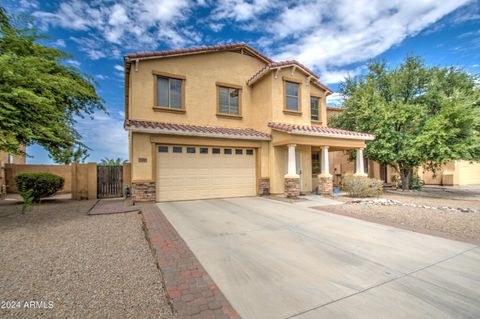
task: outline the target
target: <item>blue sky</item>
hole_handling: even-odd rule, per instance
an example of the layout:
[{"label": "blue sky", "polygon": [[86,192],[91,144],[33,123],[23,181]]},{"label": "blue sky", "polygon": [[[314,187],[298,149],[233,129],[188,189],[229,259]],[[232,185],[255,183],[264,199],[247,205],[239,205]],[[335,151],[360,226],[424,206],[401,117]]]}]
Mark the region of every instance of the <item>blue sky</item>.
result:
[{"label": "blue sky", "polygon": [[[421,55],[430,65],[458,65],[473,73],[480,73],[480,0],[391,0],[314,0],[292,1],[240,0],[115,0],[77,1],[0,0],[10,13],[27,13],[34,16],[38,29],[51,37],[46,43],[71,53],[75,57],[65,62],[77,67],[81,72],[93,76],[98,83],[98,92],[104,99],[109,114],[97,113],[94,120],[86,119],[79,120],[77,127],[83,138],[83,142],[91,148],[89,161],[97,161],[104,157],[116,157],[127,158],[127,135],[123,129],[124,94],[122,57],[127,53],[245,41],[275,60],[296,59],[318,73],[321,81],[336,91],[340,81],[347,75],[353,76],[364,73],[366,63],[373,58],[385,59],[391,65],[397,64],[409,54]],[[51,163],[47,152],[35,145],[27,147],[28,163]],[[341,105],[341,97],[334,93],[329,100],[329,105]]]}]

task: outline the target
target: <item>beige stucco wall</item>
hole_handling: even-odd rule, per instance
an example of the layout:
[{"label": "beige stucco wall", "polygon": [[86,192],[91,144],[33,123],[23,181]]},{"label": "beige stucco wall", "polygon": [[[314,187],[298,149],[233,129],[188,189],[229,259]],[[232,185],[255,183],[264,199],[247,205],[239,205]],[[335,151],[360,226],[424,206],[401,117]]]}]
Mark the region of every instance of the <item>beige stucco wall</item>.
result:
[{"label": "beige stucco wall", "polygon": [[[209,125],[227,127],[249,127],[252,109],[252,89],[246,85],[247,81],[266,64],[255,57],[232,52],[218,52],[210,54],[203,54],[159,59],[143,60],[139,62],[138,73],[133,66],[130,72],[131,87],[129,109],[130,119],[164,122],[186,123],[198,125]],[[185,113],[174,113],[154,111],[154,77],[151,71],[159,71],[179,75],[185,77]],[[235,85],[242,86],[242,119],[217,117],[217,91],[216,82],[222,82]],[[268,130],[264,126],[263,131]]]},{"label": "beige stucco wall", "polygon": [[43,165],[9,164],[5,164],[6,173],[6,177],[7,193],[15,193],[17,192],[15,180],[15,176],[18,174],[23,173],[44,172],[54,174],[60,176],[64,178],[64,186],[59,192],[66,193],[71,192],[71,187],[72,183],[71,176],[71,165]]},{"label": "beige stucco wall", "polygon": [[[130,70],[129,119],[164,122],[185,123],[199,125],[208,125],[224,127],[248,127],[265,132],[271,131],[266,124],[271,121],[310,125],[310,95],[324,96],[325,91],[317,86],[307,82],[307,75],[297,69],[292,75],[292,68],[286,68],[276,72],[268,73],[251,87],[247,86],[246,82],[266,64],[262,61],[253,57],[233,52],[216,52],[218,53],[173,57],[159,59],[141,60],[138,65],[138,72],[133,66]],[[153,110],[155,85],[153,71],[173,74],[185,77],[185,113],[175,113]],[[220,82],[242,86],[242,119],[217,117],[217,91],[216,82]],[[298,115],[287,114],[283,112],[284,102],[283,77],[293,78],[301,82],[301,103],[302,113]],[[325,125],[326,114],[325,99],[321,98],[321,123],[316,121],[316,125]]]},{"label": "beige stucco wall", "polygon": [[97,199],[97,168],[96,163],[78,163],[71,165],[72,193],[72,199],[76,200],[91,199]]}]

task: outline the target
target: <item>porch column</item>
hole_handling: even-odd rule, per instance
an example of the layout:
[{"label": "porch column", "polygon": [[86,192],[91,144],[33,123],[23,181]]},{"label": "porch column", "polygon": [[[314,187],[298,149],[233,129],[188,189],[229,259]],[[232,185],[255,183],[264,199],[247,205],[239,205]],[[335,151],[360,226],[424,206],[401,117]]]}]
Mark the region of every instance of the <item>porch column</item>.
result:
[{"label": "porch column", "polygon": [[367,176],[366,172],[365,174],[364,164],[363,149],[359,148],[361,149],[357,149],[356,154],[356,170],[355,175],[358,176]]},{"label": "porch column", "polygon": [[332,195],[333,189],[333,180],[332,176],[329,172],[329,151],[328,153],[329,146],[322,146],[321,153],[321,174],[317,175],[318,183],[318,190],[321,195]]},{"label": "porch column", "polygon": [[329,146],[322,146],[321,157],[321,175],[326,177],[331,176],[329,177],[333,176],[329,173],[329,154],[328,152]]},{"label": "porch column", "polygon": [[288,144],[288,158],[287,173],[284,177],[284,192],[286,197],[294,198],[299,196],[300,192],[300,176],[296,172],[296,154],[295,150],[296,146],[295,144]]},{"label": "porch column", "polygon": [[289,144],[288,147],[288,168],[287,175],[293,177],[298,177],[297,173],[296,172],[296,153],[295,148],[296,150],[296,145],[294,144]]}]

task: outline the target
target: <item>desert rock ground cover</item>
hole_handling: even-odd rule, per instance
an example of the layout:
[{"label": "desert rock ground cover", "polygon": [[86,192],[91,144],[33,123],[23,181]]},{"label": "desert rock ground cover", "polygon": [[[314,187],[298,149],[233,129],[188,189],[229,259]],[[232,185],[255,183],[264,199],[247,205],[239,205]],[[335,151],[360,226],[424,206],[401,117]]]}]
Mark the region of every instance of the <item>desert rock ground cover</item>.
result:
[{"label": "desert rock ground cover", "polygon": [[393,194],[388,192],[382,196],[382,198],[391,199],[401,203],[423,205],[430,207],[471,208],[477,212],[461,212],[457,210],[425,208],[399,205],[388,205],[364,203],[355,203],[354,199],[346,197],[338,197],[346,204],[333,206],[326,206],[318,207],[320,210],[339,214],[420,232],[473,243],[480,244],[480,199],[474,196],[462,197],[457,196],[453,197],[421,196],[407,194]]},{"label": "desert rock ground cover", "polygon": [[[21,309],[0,309],[0,318],[173,318],[172,312],[164,291],[161,274],[156,266],[142,228],[141,215],[135,213],[93,216],[87,216],[86,212],[93,205],[92,201],[66,201],[58,200],[36,206],[30,211],[20,215],[21,206],[12,204],[0,204],[0,301],[21,301]],[[24,301],[44,301],[47,309],[24,308]],[[53,302],[53,308],[48,308],[48,301]]]}]

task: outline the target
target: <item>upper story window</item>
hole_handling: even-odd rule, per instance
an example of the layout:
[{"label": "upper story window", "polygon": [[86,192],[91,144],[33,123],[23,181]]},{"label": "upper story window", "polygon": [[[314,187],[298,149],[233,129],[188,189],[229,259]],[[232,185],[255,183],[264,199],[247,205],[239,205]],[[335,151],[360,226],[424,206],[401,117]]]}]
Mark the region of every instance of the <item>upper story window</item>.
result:
[{"label": "upper story window", "polygon": [[236,117],[241,117],[241,86],[230,85],[219,83],[217,83],[217,115],[224,115]]},{"label": "upper story window", "polygon": [[180,76],[171,75],[155,72],[154,71],[155,82],[156,80],[155,91],[155,105],[156,107],[169,109],[173,111],[183,111],[185,108],[184,101],[185,103],[184,94],[185,90],[184,85],[184,78]]},{"label": "upper story window", "polygon": [[299,88],[298,90],[299,84],[297,83],[286,81],[285,88],[286,86],[286,110],[299,111]]},{"label": "upper story window", "polygon": [[301,81],[297,79],[293,78],[283,77],[284,99],[284,112],[289,113],[300,115],[301,113]]},{"label": "upper story window", "polygon": [[319,121],[320,119],[320,98],[315,96],[311,96],[310,98],[311,116],[311,120]]}]

